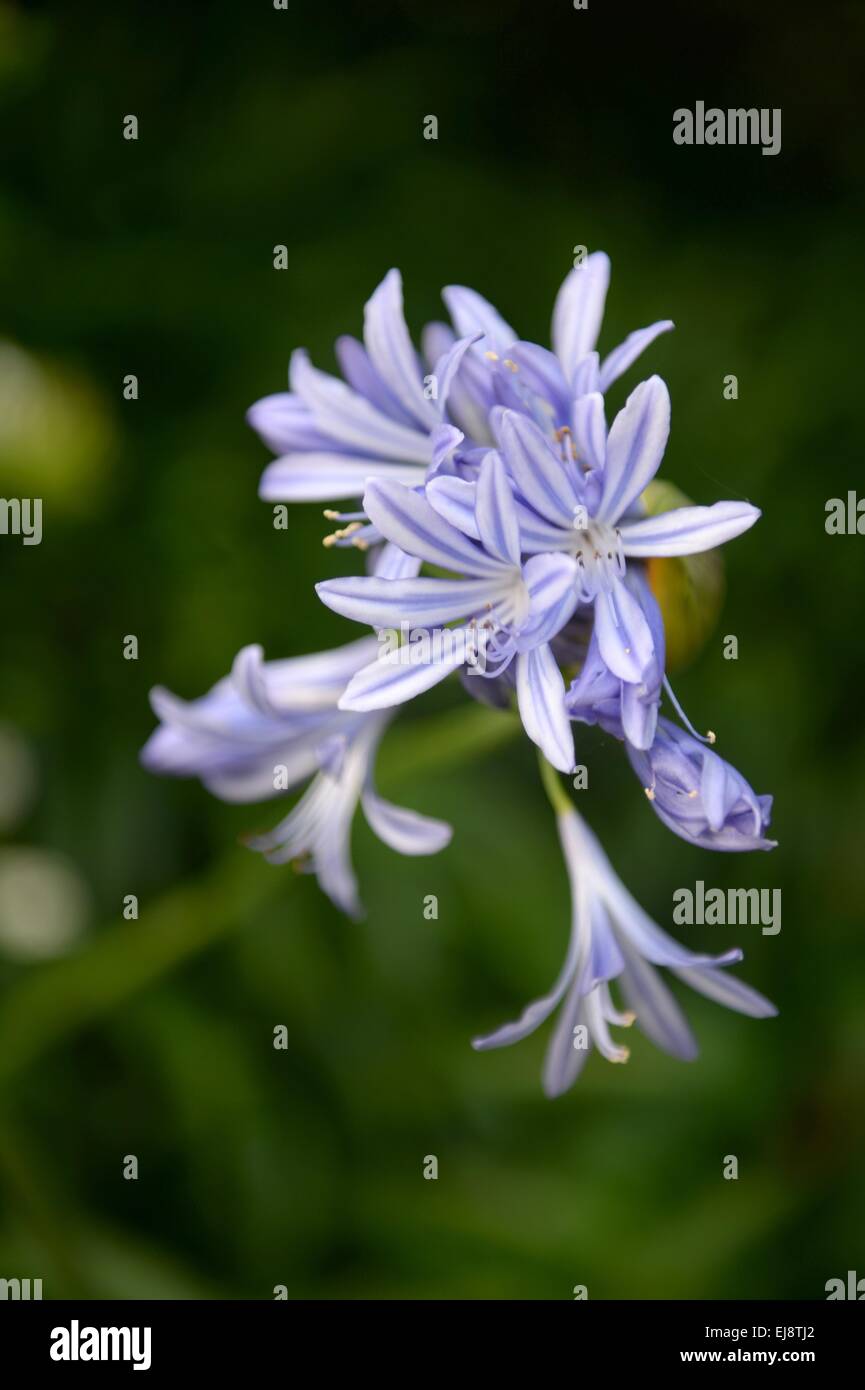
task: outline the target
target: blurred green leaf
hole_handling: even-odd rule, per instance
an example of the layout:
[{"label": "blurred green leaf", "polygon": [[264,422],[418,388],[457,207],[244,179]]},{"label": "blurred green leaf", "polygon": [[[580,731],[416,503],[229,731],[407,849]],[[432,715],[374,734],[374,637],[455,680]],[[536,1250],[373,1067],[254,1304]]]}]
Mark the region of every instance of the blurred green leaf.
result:
[{"label": "blurred green leaf", "polygon": [[[147,988],[230,933],[246,926],[261,906],[289,889],[293,877],[238,849],[197,883],[181,885],[154,903],[143,903],[138,922],[110,922],[81,953],[28,971],[0,1004],[0,1087],[35,1058],[63,1038],[117,1009],[127,998]],[[516,716],[473,704],[453,712],[407,722],[384,743],[379,771],[381,786],[403,783],[423,774],[491,752],[512,737],[519,725]]]}]

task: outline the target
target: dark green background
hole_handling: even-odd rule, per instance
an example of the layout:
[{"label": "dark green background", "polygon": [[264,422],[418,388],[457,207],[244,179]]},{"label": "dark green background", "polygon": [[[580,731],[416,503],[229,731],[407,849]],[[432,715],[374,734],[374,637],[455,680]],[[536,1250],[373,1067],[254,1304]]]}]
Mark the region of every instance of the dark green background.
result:
[{"label": "dark green background", "polygon": [[[0,963],[0,1276],[43,1277],[46,1296],[270,1296],[278,1283],[293,1297],[568,1298],[578,1282],[594,1297],[822,1297],[826,1279],[865,1269],[863,1230],[863,932],[865,768],[862,728],[863,537],[825,535],[824,502],[862,484],[862,6],[668,5],[480,3],[217,4],[180,10],[107,3],[0,9],[0,332],[47,368],[50,389],[24,430],[2,429],[2,495],[43,496],[45,536],[38,549],[2,537],[0,718],[26,738],[39,763],[39,799],[9,841],[57,848],[74,860],[94,899],[93,923],[77,951],[52,964]],[[403,269],[411,328],[440,313],[440,286],[466,282],[490,297],[525,336],[546,343],[552,300],[577,243],[606,249],[614,263],[603,346],[660,316],[678,325],[643,360],[670,382],[674,427],[663,472],[701,503],[746,496],[764,509],[761,523],[727,550],[728,596],[717,632],[676,686],[697,724],[718,730],[720,750],[776,801],[774,854],[710,857],[674,838],[655,820],[616,743],[587,730],[579,738],[591,783],[579,802],[635,896],[669,928],[674,888],[695,883],[782,888],[783,930],[680,928],[694,947],[745,946],[744,976],[779,1003],[780,1018],[759,1024],[688,997],[703,1056],[682,1066],[637,1037],[628,1067],[591,1062],[574,1092],[550,1104],[538,1085],[546,1032],[512,1050],[476,1056],[468,1039],[507,1018],[550,984],[566,945],[568,904],[554,827],[525,741],[451,742],[436,713],[462,704],[454,683],[423,699],[395,728],[381,786],[400,801],[453,820],[454,844],[434,860],[399,859],[356,823],[354,844],[368,920],[344,921],[308,880],[264,865],[237,845],[238,834],[276,818],[272,808],[225,808],[192,783],[159,782],[139,770],[136,753],[152,727],[146,692],[156,681],[193,697],[224,673],[239,646],[258,640],[274,658],[339,643],[357,632],[317,604],[312,582],[338,572],[342,557],[322,551],[319,508],[296,508],[284,533],[255,494],[267,454],[242,417],[256,397],[283,388],[289,350],[302,343],[328,368],[335,335],[360,329],[363,303],[391,264]],[[708,105],[782,107],[783,149],[674,147],[671,112],[701,99]],[[140,895],[140,921],[121,918],[125,893]],[[121,400],[125,373],[140,376],[140,400]],[[721,659],[723,634],[739,636],[739,662]],[[121,139],[122,116],[140,117],[138,143]],[[272,270],[273,244],[289,245],[289,270]],[[139,661],[121,659],[126,633],[139,636]],[[726,1154],[739,1156],[739,1182],[721,1179]],[[421,139],[427,113],[439,116],[439,142]],[[439,1156],[439,1181],[422,1180],[425,1154]],[[739,376],[739,401],[721,398],[725,374]],[[439,921],[421,916],[426,893],[439,895]],[[138,1182],[120,1176],[128,1153],[139,1156]],[[289,1050],[272,1049],[272,1028],[286,1024]],[[616,407],[638,377],[611,392]]]}]

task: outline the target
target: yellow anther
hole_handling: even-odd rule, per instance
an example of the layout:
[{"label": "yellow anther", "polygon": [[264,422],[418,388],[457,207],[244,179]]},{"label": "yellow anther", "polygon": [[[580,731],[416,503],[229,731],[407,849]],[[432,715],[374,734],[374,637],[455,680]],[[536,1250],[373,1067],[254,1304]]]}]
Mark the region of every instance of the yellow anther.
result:
[{"label": "yellow anther", "polygon": [[716,735],[714,731],[708,730],[706,736],[710,744],[713,745],[716,741]]},{"label": "yellow anther", "polygon": [[647,787],[643,789],[648,800],[653,801],[655,798],[655,792],[653,787]]},{"label": "yellow anther", "polygon": [[491,361],[499,361],[499,356],[495,351],[489,350],[484,353],[485,358]]},{"label": "yellow anther", "polygon": [[511,359],[504,359],[503,364],[506,367],[511,371],[515,373],[518,371],[518,365]]}]

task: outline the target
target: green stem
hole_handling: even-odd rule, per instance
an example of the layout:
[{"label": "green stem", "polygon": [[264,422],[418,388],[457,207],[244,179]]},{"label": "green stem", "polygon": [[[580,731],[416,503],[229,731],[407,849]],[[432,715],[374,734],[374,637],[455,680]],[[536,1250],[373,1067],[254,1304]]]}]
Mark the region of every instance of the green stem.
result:
[{"label": "green stem", "polygon": [[557,816],[575,813],[572,802],[565,792],[556,771],[539,751],[538,758],[542,785]]}]

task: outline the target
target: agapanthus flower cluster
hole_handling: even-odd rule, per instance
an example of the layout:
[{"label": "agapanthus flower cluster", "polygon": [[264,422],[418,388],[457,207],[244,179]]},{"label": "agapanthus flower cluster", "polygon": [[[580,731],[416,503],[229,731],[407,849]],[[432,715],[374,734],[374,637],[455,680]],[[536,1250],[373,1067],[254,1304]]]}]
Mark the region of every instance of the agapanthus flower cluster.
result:
[{"label": "agapanthus flower cluster", "polygon": [[[264,470],[259,495],[270,502],[328,502],[329,548],[365,552],[366,570],[316,585],[322,602],[367,632],[334,652],[268,663],[255,645],[240,651],[230,676],[190,704],[157,689],[152,701],[161,723],[141,755],[151,771],[195,776],[226,801],[257,801],[307,788],[274,830],[248,842],[274,863],[291,861],[315,873],[324,891],[348,914],[362,912],[350,852],[351,824],[358,801],[375,834],[401,854],[433,854],[451,839],[451,827],[383,801],[374,787],[375,750],[399,707],[459,671],[467,695],[499,707],[517,706],[525,733],[537,746],[554,803],[573,897],[571,945],[557,985],[517,1021],[474,1045],[486,1049],[525,1037],[565,1000],[543,1074],[548,1094],[558,1094],[573,1082],[591,1045],[614,1062],[628,1056],[608,1030],[635,1022],[656,1044],[682,1058],[696,1055],[694,1040],[672,994],[655,971],[662,965],[713,1000],[758,1017],[775,1012],[769,1002],[726,972],[739,951],[712,958],[686,952],[647,918],[617,877],[592,833],[549,779],[576,767],[575,728],[596,723],[621,741],[653,811],[678,836],[704,848],[728,851],[772,848],[766,834],[771,807],[685,718],[665,676],[664,620],[649,583],[647,561],[712,550],[753,526],[760,513],[747,502],[725,501],[649,514],[644,496],[662,461],[670,430],[670,392],[657,374],[638,384],[610,422],[604,393],[672,323],[666,319],[635,331],[602,359],[596,350],[609,278],[609,258],[597,252],[569,273],[555,301],[551,350],[521,338],[483,297],[461,286],[442,294],[452,322],[428,324],[418,353],[405,326],[400,273],[390,270],[366,306],[363,341],[343,336],[335,346],[344,380],[315,369],[302,349],[291,357],[288,392],[265,397],[249,410],[249,421],[277,457]],[[665,698],[686,728],[658,713]],[[612,1000],[613,981],[627,1009]]]}]

